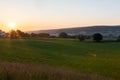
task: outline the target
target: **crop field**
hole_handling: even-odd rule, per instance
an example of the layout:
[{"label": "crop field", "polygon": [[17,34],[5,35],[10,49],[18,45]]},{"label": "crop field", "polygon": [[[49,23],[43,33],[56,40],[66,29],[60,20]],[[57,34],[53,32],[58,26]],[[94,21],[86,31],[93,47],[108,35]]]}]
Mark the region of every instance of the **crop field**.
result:
[{"label": "crop field", "polygon": [[[25,76],[29,76],[28,77],[32,74],[25,75],[24,79],[22,80],[103,80],[120,80],[120,43],[118,42],[104,42],[98,43],[90,41],[84,42],[79,42],[78,40],[62,39],[0,39],[0,79],[3,80],[18,80],[15,75],[19,75],[18,78],[20,78],[20,75],[22,72],[18,71],[23,69],[23,74],[26,74],[27,72],[25,72],[28,67],[28,74],[29,73],[37,73],[35,74],[38,75],[37,72],[41,71],[42,70],[37,67],[46,66],[43,71],[45,75],[52,75],[52,77],[45,76],[40,79],[40,77],[36,76],[32,76],[32,78],[30,79]],[[52,71],[57,73],[54,76],[50,73],[52,73]],[[82,74],[83,75],[82,78],[80,79],[81,76],[78,75]],[[69,79],[69,75],[74,75]],[[35,68],[39,69],[40,70],[32,69]],[[46,72],[48,71],[46,69],[50,70],[50,72]],[[32,68],[31,66],[32,64],[33,66]],[[46,68],[49,67],[50,69]],[[64,75],[67,74],[69,74],[68,75]],[[75,78],[75,79],[73,78],[74,76]],[[30,68],[29,67],[30,64]]]}]

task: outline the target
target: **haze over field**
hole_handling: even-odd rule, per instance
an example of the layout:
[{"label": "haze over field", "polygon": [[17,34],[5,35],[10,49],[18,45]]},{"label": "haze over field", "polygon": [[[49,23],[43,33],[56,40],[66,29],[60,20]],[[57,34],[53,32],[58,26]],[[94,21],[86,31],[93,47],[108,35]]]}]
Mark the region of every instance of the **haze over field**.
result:
[{"label": "haze over field", "polygon": [[7,31],[10,29],[7,27],[9,23],[15,23],[16,25],[16,29],[18,29],[26,31],[36,30],[49,29],[63,28],[74,27],[84,26],[99,25],[116,25],[120,24],[120,15],[119,17],[120,11],[119,12],[120,4],[119,6],[120,1],[118,0],[0,0],[0,29]]}]

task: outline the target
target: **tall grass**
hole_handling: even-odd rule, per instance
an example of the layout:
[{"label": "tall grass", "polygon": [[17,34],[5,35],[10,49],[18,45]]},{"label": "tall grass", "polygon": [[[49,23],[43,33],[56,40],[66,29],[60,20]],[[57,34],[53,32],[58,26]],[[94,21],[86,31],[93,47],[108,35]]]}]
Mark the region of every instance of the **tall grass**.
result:
[{"label": "tall grass", "polygon": [[46,66],[40,66],[29,64],[14,63],[6,62],[0,62],[0,80],[115,80],[111,78],[108,78],[101,76],[93,74],[83,74],[68,70],[62,69],[58,69]]}]

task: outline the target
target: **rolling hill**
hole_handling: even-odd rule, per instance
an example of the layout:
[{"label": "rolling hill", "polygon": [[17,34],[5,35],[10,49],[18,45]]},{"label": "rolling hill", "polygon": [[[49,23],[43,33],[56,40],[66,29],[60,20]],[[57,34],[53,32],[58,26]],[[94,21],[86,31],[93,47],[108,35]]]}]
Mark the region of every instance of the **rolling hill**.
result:
[{"label": "rolling hill", "polygon": [[29,33],[50,33],[48,34],[58,36],[59,33],[64,32],[68,33],[70,35],[75,35],[80,34],[91,35],[95,33],[100,33],[104,35],[105,36],[110,36],[108,35],[112,36],[110,35],[116,36],[120,35],[120,26],[90,26],[86,27],[81,27],[69,28],[57,29],[43,30],[33,31],[29,31]]}]

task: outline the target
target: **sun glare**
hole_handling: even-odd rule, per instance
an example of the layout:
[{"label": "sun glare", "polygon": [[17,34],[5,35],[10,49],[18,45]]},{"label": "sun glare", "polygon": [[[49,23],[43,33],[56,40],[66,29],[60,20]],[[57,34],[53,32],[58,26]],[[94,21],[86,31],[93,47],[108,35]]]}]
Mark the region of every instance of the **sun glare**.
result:
[{"label": "sun glare", "polygon": [[9,28],[11,29],[15,29],[16,25],[14,22],[10,22],[8,25]]}]

